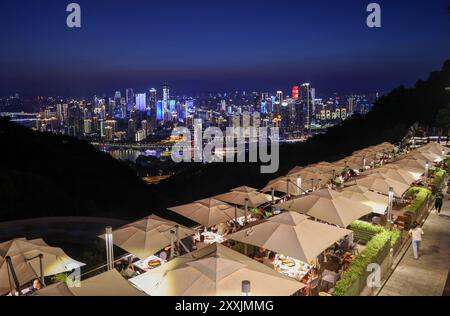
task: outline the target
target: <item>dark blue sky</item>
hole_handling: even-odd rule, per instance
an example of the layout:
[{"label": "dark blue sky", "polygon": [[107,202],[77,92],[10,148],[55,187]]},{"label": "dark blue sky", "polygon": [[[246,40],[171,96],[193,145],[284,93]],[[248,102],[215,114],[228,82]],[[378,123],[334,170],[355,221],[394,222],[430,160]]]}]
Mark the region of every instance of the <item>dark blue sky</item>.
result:
[{"label": "dark blue sky", "polygon": [[318,92],[359,92],[386,91],[401,84],[412,85],[418,78],[425,78],[430,71],[439,69],[445,59],[450,57],[450,17],[447,13],[448,0],[427,0],[408,1],[398,0],[378,1],[382,8],[382,29],[371,29],[366,26],[366,5],[373,1],[353,0],[330,1],[246,0],[163,0],[77,0],[82,9],[82,29],[69,29],[66,25],[66,6],[71,0],[13,0],[0,2],[0,96],[16,92],[27,95],[84,95],[109,93],[131,87],[138,91],[161,85],[164,80],[168,80],[173,89],[183,92],[200,91],[221,91],[230,89],[265,90],[287,89],[294,84],[306,81],[312,82]]}]

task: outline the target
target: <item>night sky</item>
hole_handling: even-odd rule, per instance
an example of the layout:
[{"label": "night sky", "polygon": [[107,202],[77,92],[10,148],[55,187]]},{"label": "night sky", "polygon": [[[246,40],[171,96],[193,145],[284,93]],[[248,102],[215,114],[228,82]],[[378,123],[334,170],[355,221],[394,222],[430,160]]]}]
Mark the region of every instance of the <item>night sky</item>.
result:
[{"label": "night sky", "polygon": [[387,91],[401,84],[412,85],[419,78],[425,79],[430,71],[439,69],[446,58],[450,58],[450,16],[447,12],[448,0],[427,0],[409,1],[397,0],[377,1],[382,6],[382,26],[379,30],[366,27],[366,5],[373,1],[351,0],[332,1],[244,0],[184,0],[180,1],[168,0],[78,0],[82,10],[82,29],[69,29],[66,25],[66,7],[70,0],[11,0],[0,2],[0,96],[17,92],[23,95],[48,95],[83,96],[107,93],[131,87],[138,91],[145,91],[151,87],[159,88],[166,79],[173,89],[184,93],[232,90],[265,91],[286,90],[294,85],[308,80],[316,87],[317,93],[337,91],[341,93]]}]

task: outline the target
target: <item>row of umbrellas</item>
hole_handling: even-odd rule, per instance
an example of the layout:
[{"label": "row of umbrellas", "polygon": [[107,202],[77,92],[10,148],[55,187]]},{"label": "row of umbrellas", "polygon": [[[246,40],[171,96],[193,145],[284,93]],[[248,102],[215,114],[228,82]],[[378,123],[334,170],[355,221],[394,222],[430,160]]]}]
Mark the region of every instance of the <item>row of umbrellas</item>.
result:
[{"label": "row of umbrellas", "polygon": [[[380,213],[386,210],[388,199],[385,192],[387,186],[395,188],[395,194],[401,196],[403,190],[423,174],[424,164],[432,158],[441,159],[443,147],[430,144],[394,163],[363,173],[364,177],[355,180],[355,184],[345,188],[340,192],[329,189],[323,189],[287,202],[278,203],[273,206],[286,211],[279,215],[252,223],[227,238],[278,252],[309,263],[336,241],[352,232],[343,228],[353,221],[371,212]],[[219,244],[212,245],[177,258],[158,268],[127,281],[114,269],[81,282],[82,287],[68,289],[65,284],[59,283],[39,291],[37,295],[145,295],[141,290],[150,295],[240,295],[242,279],[252,281],[252,295],[290,295],[305,286],[231,249]],[[220,195],[169,209],[187,217],[206,227],[245,215],[241,207],[256,207],[274,201],[274,197],[249,187],[240,187]],[[114,244],[143,259],[148,257],[170,244],[174,237],[183,238],[194,234],[194,230],[152,215],[139,221],[123,226],[113,232]],[[45,276],[67,271],[67,266],[83,265],[69,258],[62,250],[49,249],[43,240],[28,241],[16,240],[10,244],[0,244],[0,277],[4,277],[5,259],[7,255],[13,258],[15,268],[20,270],[21,282],[27,282],[38,276],[36,263],[28,262],[27,258],[40,253],[53,253],[54,258],[45,254]],[[293,169],[291,179],[298,181],[298,175],[307,175],[317,180],[311,180],[311,187],[320,184],[335,171],[333,164],[323,162],[303,168]],[[384,144],[372,148],[372,152],[393,151],[392,145]],[[297,192],[304,186],[298,182],[287,190]],[[309,217],[340,226],[335,226],[313,221]],[[368,154],[356,151],[353,156]],[[30,249],[25,246],[25,242],[31,242]],[[290,180],[284,183],[286,189],[290,184]],[[349,167],[348,160],[344,166]]]},{"label": "row of umbrellas", "polygon": [[[0,243],[0,295],[4,295],[10,291],[11,287],[15,282],[13,277],[13,273],[16,275],[19,285],[23,285],[33,280],[41,277],[41,262],[39,257],[41,254],[42,260],[43,276],[50,276],[69,271],[84,266],[84,263],[79,262],[71,258],[60,248],[48,246],[43,239],[38,239],[28,240],[24,238],[18,238],[6,242]],[[8,265],[7,258],[10,257],[14,272],[11,271],[11,266]]]}]

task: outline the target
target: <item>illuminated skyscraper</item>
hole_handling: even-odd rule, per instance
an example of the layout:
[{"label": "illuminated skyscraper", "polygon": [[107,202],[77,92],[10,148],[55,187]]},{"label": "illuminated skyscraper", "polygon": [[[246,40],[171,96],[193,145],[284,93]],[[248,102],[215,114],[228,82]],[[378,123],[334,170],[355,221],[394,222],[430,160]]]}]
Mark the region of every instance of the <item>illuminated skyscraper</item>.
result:
[{"label": "illuminated skyscraper", "polygon": [[126,89],[126,99],[127,109],[129,113],[134,107],[135,105],[135,98],[134,94],[133,89],[129,88],[130,89]]},{"label": "illuminated skyscraper", "polygon": [[168,109],[169,107],[170,91],[169,86],[167,82],[165,82],[162,87],[163,91],[163,103],[164,109]]},{"label": "illuminated skyscraper", "polygon": [[137,94],[136,97],[136,109],[141,112],[145,112],[146,110],[146,94],[144,93],[140,94]]},{"label": "illuminated skyscraper", "polygon": [[304,112],[304,125],[307,131],[310,131],[311,127],[311,114],[312,116],[311,109],[311,94],[310,85],[309,83],[305,83],[301,85],[300,90],[300,94],[301,102],[303,103],[305,111]]},{"label": "illuminated skyscraper", "polygon": [[294,100],[298,100],[299,98],[299,88],[298,86],[294,86],[292,92],[292,97]]}]

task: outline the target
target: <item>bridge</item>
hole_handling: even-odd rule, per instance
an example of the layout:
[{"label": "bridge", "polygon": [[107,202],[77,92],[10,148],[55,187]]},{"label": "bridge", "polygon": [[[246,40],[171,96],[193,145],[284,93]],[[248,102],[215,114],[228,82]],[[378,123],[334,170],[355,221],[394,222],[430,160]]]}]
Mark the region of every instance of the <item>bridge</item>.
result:
[{"label": "bridge", "polygon": [[10,117],[12,122],[27,122],[36,121],[37,119],[38,113],[15,112],[14,112],[0,112],[0,117]]}]

